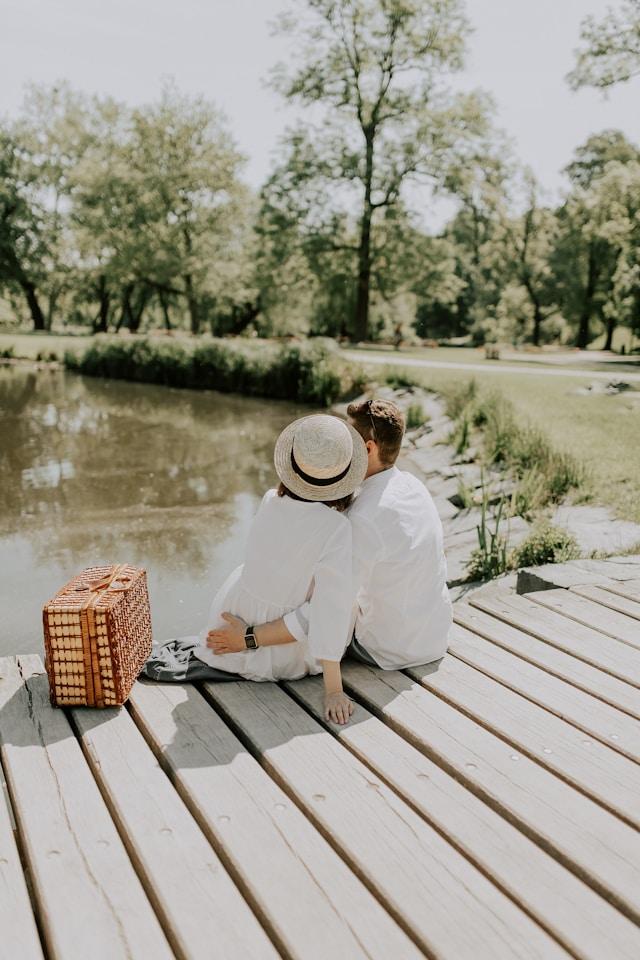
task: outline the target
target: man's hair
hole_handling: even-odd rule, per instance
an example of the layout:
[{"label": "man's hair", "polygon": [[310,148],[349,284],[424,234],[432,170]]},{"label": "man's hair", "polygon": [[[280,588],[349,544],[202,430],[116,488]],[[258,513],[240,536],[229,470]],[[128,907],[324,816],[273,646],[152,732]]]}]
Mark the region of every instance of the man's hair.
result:
[{"label": "man's hair", "polygon": [[372,440],[377,443],[379,459],[386,467],[394,464],[399,454],[405,429],[405,422],[403,413],[395,403],[389,400],[379,399],[372,399],[349,404],[347,413],[355,428],[365,441]]}]

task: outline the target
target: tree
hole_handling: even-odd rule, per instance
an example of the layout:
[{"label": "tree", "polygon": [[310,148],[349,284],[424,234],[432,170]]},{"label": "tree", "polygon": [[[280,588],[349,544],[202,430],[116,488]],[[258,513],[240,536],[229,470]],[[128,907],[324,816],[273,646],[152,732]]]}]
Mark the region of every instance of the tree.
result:
[{"label": "tree", "polygon": [[612,288],[612,279],[618,260],[618,252],[608,232],[610,220],[618,215],[603,200],[600,184],[611,169],[629,166],[635,167],[640,159],[639,150],[617,131],[606,131],[591,137],[575,151],[574,159],[566,169],[572,183],[572,189],[565,202],[558,212],[559,238],[553,258],[555,274],[565,314],[577,327],[575,344],[584,350],[592,339],[592,321],[603,318],[603,306]]},{"label": "tree", "polygon": [[526,291],[532,310],[533,327],[531,339],[535,346],[540,345],[543,321],[558,310],[554,298],[555,293],[550,260],[556,242],[557,222],[554,212],[540,205],[538,198],[538,188],[532,173],[525,171],[525,187],[527,195],[525,212],[519,217],[514,219],[507,232],[507,239],[515,255],[515,270],[518,281]]},{"label": "tree", "polygon": [[19,290],[26,300],[35,330],[45,330],[46,324],[37,287],[43,278],[42,265],[46,252],[45,233],[43,225],[44,213],[37,200],[37,172],[26,158],[12,131],[0,128],[0,285]]},{"label": "tree", "polygon": [[159,303],[166,328],[171,326],[170,313],[172,304],[186,304],[191,332],[197,335],[207,318],[216,333],[216,316],[227,317],[254,295],[250,285],[250,266],[252,213],[247,192],[236,176],[241,160],[215,107],[202,98],[182,97],[170,83],[155,104],[131,111],[108,100],[94,104],[91,141],[75,171],[73,217],[89,285],[100,302],[97,329],[106,329],[114,298],[118,301],[119,317],[116,323],[137,332],[154,297]]},{"label": "tree", "polygon": [[593,17],[587,17],[581,24],[581,40],[584,46],[576,52],[576,64],[573,70],[568,76],[569,83],[575,89],[585,86],[590,86],[605,89],[621,82],[625,82],[640,74],[640,0],[625,0],[617,13],[610,9],[603,20],[598,21]]},{"label": "tree", "polygon": [[[400,204],[403,188],[410,179],[442,184],[447,168],[484,124],[485,105],[476,95],[452,95],[442,81],[445,75],[462,67],[467,26],[461,0],[424,0],[420,4],[406,0],[304,0],[279,19],[279,30],[295,40],[292,66],[278,68],[274,83],[287,99],[324,108],[323,123],[316,127],[306,124],[307,139],[318,159],[312,168],[319,178],[331,184],[325,203],[328,217],[346,210],[352,213],[361,208],[357,220],[356,283],[351,334],[355,340],[368,338],[374,239],[383,212]],[[297,131],[293,137],[302,140],[304,131]],[[306,177],[310,189],[314,176]]]}]

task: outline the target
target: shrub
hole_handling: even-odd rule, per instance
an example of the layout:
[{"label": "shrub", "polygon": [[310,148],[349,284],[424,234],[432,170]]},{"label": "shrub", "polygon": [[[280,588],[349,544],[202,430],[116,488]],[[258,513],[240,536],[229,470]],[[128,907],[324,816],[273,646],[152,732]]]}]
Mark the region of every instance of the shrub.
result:
[{"label": "shrub", "polygon": [[458,454],[464,452],[469,442],[471,427],[481,429],[483,437],[484,454],[486,461],[512,473],[519,483],[511,503],[512,512],[525,516],[551,502],[558,502],[572,489],[578,489],[586,480],[585,470],[571,455],[556,451],[541,431],[529,425],[519,423],[512,405],[498,392],[493,391],[483,395],[479,395],[475,381],[471,382],[448,395],[447,412],[456,419],[456,425],[450,440]]},{"label": "shrub", "polygon": [[343,360],[324,344],[311,341],[298,344],[279,345],[274,343],[239,340],[205,340],[194,345],[167,341],[140,339],[128,340],[104,339],[96,342],[80,356],[66,351],[64,358],[66,367],[84,374],[197,389],[211,389],[248,395],[294,400],[319,406],[327,406],[343,396],[353,395],[364,388],[364,377],[360,368]]},{"label": "shrub", "polygon": [[387,375],[385,379],[386,384],[394,389],[408,389],[420,385],[418,380],[410,375],[394,372]]},{"label": "shrub", "polygon": [[481,521],[477,528],[478,542],[478,547],[473,550],[467,566],[468,578],[472,580],[489,580],[501,575],[508,569],[507,541],[500,531],[503,516],[504,498],[500,499],[493,521],[493,530],[490,526],[488,513],[489,505],[489,490],[482,477],[483,497],[481,511]]},{"label": "shrub", "polygon": [[563,528],[553,525],[547,520],[543,520],[536,525],[528,536],[518,547],[513,550],[510,560],[510,565],[516,567],[535,566],[550,563],[560,563],[579,558],[580,552],[576,539],[570,532]]},{"label": "shrub", "polygon": [[421,427],[429,419],[422,406],[420,403],[411,403],[406,411],[405,420],[407,429],[413,429]]}]

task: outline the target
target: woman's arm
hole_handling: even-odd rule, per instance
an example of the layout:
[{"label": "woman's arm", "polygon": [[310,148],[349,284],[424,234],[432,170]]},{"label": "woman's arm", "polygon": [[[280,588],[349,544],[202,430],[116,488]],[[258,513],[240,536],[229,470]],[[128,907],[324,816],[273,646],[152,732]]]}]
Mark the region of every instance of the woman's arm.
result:
[{"label": "woman's arm", "polygon": [[354,709],[353,701],[343,692],[340,662],[336,661],[322,660],[324,683],[324,716],[326,721],[341,724],[346,724]]}]

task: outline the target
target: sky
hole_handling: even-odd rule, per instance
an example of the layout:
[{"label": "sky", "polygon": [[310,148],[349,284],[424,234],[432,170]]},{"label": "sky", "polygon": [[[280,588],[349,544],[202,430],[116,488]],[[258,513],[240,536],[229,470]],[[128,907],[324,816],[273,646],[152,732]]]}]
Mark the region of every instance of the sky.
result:
[{"label": "sky", "polygon": [[[297,113],[264,84],[272,65],[287,56],[287,42],[272,35],[268,24],[283,7],[283,0],[7,0],[0,0],[0,115],[17,116],[26,82],[52,83],[63,78],[84,92],[110,95],[134,105],[154,100],[165,77],[173,76],[181,91],[208,96],[226,113],[235,141],[247,158],[243,176],[257,189],[268,175],[279,137]],[[474,29],[469,45],[468,66],[460,82],[465,87],[480,87],[492,94],[497,104],[497,124],[512,138],[517,156],[532,167],[551,201],[559,196],[565,182],[561,172],[574,149],[591,134],[606,128],[619,128],[634,141],[640,141],[639,80],[613,89],[606,98],[595,90],[570,91],[564,77],[573,65],[573,51],[578,43],[580,22],[587,13],[601,17],[611,3],[604,0],[467,0],[467,12]]]}]

